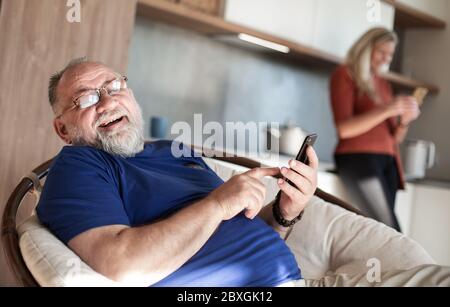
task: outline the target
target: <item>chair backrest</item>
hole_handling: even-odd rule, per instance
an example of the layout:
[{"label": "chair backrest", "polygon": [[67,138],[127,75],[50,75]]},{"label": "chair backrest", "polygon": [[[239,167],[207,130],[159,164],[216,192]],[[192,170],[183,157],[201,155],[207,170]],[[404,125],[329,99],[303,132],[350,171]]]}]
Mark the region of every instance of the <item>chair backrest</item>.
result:
[{"label": "chair backrest", "polygon": [[[3,215],[1,230],[1,238],[8,263],[16,279],[24,286],[39,286],[39,285],[27,267],[21,253],[19,242],[19,235],[17,229],[17,214],[25,196],[29,193],[34,193],[36,196],[36,206],[39,199],[41,188],[41,182],[47,175],[54,159],[51,159],[36,168],[27,176],[22,179],[10,196],[6,205]],[[246,158],[234,156],[233,157],[223,154],[211,157],[210,151],[207,156],[213,159],[234,164],[240,166],[251,169],[262,166],[259,162]],[[361,214],[360,212],[345,202],[317,188],[315,195],[323,200],[341,207],[354,213]]]},{"label": "chair backrest", "polygon": [[5,207],[3,214],[1,230],[1,238],[6,257],[12,271],[18,281],[24,286],[40,286],[38,284],[27,267],[21,254],[19,243],[19,238],[17,230],[17,214],[20,208],[22,202],[27,193],[34,192],[38,195],[41,186],[40,181],[48,174],[49,168],[53,161],[53,158],[34,169],[31,174],[23,178],[14,190],[10,196]]}]

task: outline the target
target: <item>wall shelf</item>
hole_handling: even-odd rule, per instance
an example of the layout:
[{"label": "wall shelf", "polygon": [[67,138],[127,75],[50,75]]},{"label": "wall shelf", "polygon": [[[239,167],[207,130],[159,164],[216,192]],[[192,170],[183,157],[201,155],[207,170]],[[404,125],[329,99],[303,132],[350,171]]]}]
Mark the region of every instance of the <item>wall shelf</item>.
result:
[{"label": "wall shelf", "polygon": [[446,27],[446,23],[445,21],[426,13],[416,9],[406,4],[399,2],[395,0],[381,0],[393,6],[396,10],[395,17],[395,27],[404,29],[415,28],[443,29],[447,28]]},{"label": "wall shelf", "polygon": [[[311,47],[297,43],[275,36],[226,21],[222,18],[196,11],[170,2],[159,0],[138,0],[137,15],[148,18],[152,20],[166,23],[215,37],[220,36],[232,36],[236,37],[242,33],[267,41],[281,45],[289,48],[290,52],[287,54],[267,49],[267,53],[280,58],[289,60],[307,66],[311,66],[331,69],[342,63],[344,59]],[[385,76],[387,80],[393,83],[394,87],[403,90],[407,89],[411,90],[417,87],[425,87],[429,89],[431,93],[438,93],[440,89],[436,86],[413,80],[396,73],[390,73]]]}]

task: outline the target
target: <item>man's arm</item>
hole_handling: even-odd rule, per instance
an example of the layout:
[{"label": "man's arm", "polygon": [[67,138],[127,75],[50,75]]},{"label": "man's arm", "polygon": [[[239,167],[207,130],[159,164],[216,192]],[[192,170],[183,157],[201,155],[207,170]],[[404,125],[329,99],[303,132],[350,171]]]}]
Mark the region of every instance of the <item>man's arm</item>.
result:
[{"label": "man's arm", "polygon": [[177,270],[201,249],[223,220],[228,220],[245,210],[245,215],[251,220],[260,212],[265,196],[265,185],[259,180],[265,176],[271,176],[280,173],[278,168],[270,169],[256,169],[232,178],[205,198],[181,210],[170,217],[150,225],[133,228],[115,225],[98,228],[90,230],[77,236],[69,242],[69,247],[73,250],[89,265],[96,271],[113,280],[147,286],[155,284]]},{"label": "man's arm", "polygon": [[148,286],[156,283],[175,271],[191,258],[207,241],[222,221],[222,211],[218,204],[211,199],[205,198],[204,200],[197,202],[166,219],[153,224],[135,228],[131,228],[123,226],[109,226],[93,229],[81,234],[70,241],[68,246],[96,271],[116,281],[137,283],[144,286]]}]

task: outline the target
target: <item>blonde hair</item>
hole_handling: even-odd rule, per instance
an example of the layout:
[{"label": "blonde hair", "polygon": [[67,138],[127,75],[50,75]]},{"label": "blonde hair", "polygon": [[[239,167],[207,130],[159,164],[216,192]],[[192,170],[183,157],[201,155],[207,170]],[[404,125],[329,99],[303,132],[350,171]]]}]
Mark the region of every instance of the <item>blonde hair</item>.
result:
[{"label": "blonde hair", "polygon": [[371,64],[371,60],[373,48],[380,43],[391,42],[398,43],[398,38],[396,33],[385,28],[378,27],[372,29],[367,32],[352,46],[347,55],[346,63],[349,68],[353,78],[360,91],[360,95],[366,94],[373,99],[377,98],[376,92],[372,77]]}]

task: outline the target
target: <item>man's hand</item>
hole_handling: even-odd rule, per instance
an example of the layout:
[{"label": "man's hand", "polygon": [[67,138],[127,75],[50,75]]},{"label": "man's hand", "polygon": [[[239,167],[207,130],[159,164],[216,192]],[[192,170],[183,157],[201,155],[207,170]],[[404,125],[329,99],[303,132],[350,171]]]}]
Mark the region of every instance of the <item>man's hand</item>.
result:
[{"label": "man's hand", "polygon": [[282,192],[280,202],[280,207],[281,213],[286,220],[290,221],[295,219],[304,209],[307,203],[313,196],[317,188],[317,172],[319,163],[317,155],[312,147],[308,147],[307,151],[307,155],[310,162],[309,166],[294,160],[290,161],[290,165],[291,169],[286,168],[282,168],[281,172],[285,178],[289,179],[294,186],[291,185],[282,179],[278,179],[278,184]]},{"label": "man's hand", "polygon": [[223,220],[229,220],[245,210],[245,216],[250,219],[254,219],[258,214],[263,206],[266,194],[266,187],[261,181],[262,178],[266,176],[274,176],[280,174],[280,168],[256,168],[240,175],[234,176],[220,187],[212,192],[208,197],[211,198],[219,204],[223,212]]}]

